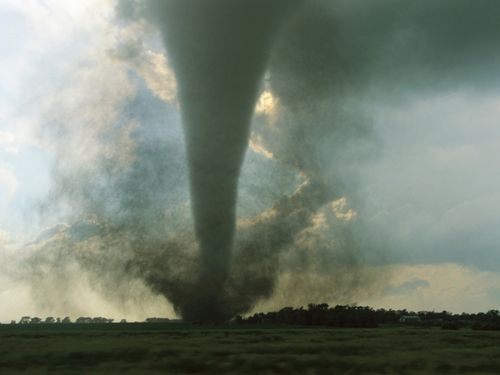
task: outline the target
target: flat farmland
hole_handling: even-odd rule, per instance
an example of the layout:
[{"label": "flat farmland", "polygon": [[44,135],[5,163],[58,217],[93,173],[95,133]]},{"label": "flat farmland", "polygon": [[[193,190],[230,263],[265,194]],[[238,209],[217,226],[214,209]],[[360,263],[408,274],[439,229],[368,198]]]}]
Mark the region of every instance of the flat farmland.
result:
[{"label": "flat farmland", "polygon": [[256,374],[496,374],[500,373],[500,331],[476,331],[468,329],[449,331],[436,328],[404,327],[382,327],[371,329],[360,329],[240,326],[202,326],[178,324],[130,324],[0,325],[0,374]]}]

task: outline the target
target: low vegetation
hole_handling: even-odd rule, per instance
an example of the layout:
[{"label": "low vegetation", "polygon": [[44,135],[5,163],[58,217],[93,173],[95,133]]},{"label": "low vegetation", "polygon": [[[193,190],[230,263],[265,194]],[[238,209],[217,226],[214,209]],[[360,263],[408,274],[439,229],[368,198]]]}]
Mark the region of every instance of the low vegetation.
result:
[{"label": "low vegetation", "polygon": [[58,324],[0,325],[0,374],[10,374],[184,374],[411,374],[497,374],[500,367],[500,332],[465,329],[458,330],[444,330],[433,327],[381,325],[377,328],[336,328],[249,324],[220,326],[211,326],[164,323],[120,324]]}]

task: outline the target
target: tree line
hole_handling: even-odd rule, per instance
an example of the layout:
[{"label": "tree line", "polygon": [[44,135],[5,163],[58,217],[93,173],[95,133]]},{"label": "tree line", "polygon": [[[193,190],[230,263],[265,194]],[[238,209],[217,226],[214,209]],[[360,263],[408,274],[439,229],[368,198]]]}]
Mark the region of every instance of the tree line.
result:
[{"label": "tree line", "polygon": [[487,312],[454,314],[447,311],[422,311],[416,312],[405,309],[398,310],[388,309],[375,309],[371,307],[346,305],[338,305],[331,307],[325,303],[320,304],[309,304],[306,308],[302,307],[298,308],[286,307],[274,312],[257,313],[247,317],[236,316],[235,322],[242,324],[276,324],[310,326],[351,327],[374,328],[380,325],[395,324],[407,324],[425,326],[439,326],[450,329],[456,329],[467,326],[477,329],[500,329],[500,314],[498,310],[491,310]]},{"label": "tree line", "polygon": [[[57,317],[53,317],[49,316],[44,319],[37,317],[24,316],[17,322],[13,319],[10,324],[22,324],[20,325],[29,324],[92,324],[109,324],[114,322],[114,319],[107,318],[103,317],[79,317],[73,321],[69,316],[63,318]],[[145,319],[144,323],[162,323],[171,322],[171,320],[167,318],[152,317]],[[121,319],[118,323],[127,323],[126,319]]]},{"label": "tree line", "polygon": [[[368,328],[374,328],[380,325],[403,324],[421,326],[440,326],[447,329],[457,329],[463,327],[470,327],[475,329],[500,330],[500,312],[496,310],[490,310],[486,312],[456,314],[446,311],[420,311],[416,312],[405,309],[396,310],[390,309],[375,309],[367,306],[337,305],[332,307],[325,303],[320,304],[310,304],[305,308],[284,307],[278,311],[270,312],[260,312],[246,317],[238,316],[231,322],[235,324],[258,325],[283,325]],[[80,317],[73,321],[68,317],[63,318],[55,317],[43,318],[24,316],[17,322],[13,320],[10,324],[107,324],[114,323],[113,319],[102,317]],[[157,317],[146,318],[142,323],[167,323],[180,322],[180,320]],[[118,323],[128,323],[124,318]]]}]

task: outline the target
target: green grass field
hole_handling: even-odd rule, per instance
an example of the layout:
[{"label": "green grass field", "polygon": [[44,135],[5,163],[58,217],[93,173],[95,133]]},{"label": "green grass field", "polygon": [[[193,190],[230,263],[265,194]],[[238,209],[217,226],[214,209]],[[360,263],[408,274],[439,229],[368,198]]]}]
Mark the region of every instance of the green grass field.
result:
[{"label": "green grass field", "polygon": [[238,326],[216,327],[190,326],[179,324],[129,324],[83,325],[0,325],[0,374],[183,374],[196,373],[219,374],[411,374],[496,374],[500,373],[500,332],[475,331],[467,329],[456,331],[446,331],[438,328],[384,327],[373,329],[342,329]]}]

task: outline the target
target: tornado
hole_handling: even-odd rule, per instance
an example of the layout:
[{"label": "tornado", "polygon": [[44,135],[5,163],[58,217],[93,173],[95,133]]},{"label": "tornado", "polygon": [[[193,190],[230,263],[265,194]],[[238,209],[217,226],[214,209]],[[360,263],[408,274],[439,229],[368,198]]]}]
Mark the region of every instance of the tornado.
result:
[{"label": "tornado", "polygon": [[189,320],[220,321],[228,319],[224,305],[224,287],[230,271],[231,255],[235,234],[238,181],[249,139],[251,121],[262,77],[265,72],[272,44],[284,21],[300,0],[150,0],[151,9],[161,32],[171,65],[176,75],[179,101],[186,143],[189,169],[191,204],[194,221],[194,230],[199,245],[200,259],[199,275],[187,302],[178,307],[184,318]]}]

